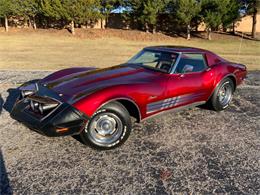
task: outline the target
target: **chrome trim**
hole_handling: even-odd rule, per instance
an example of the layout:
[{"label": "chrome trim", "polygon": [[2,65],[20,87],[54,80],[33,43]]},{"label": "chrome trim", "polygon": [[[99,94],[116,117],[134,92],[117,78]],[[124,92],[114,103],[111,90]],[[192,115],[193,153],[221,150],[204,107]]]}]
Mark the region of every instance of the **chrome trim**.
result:
[{"label": "chrome trim", "polygon": [[101,113],[101,115],[95,115],[92,122],[88,125],[85,128],[85,132],[87,133],[88,137],[91,141],[97,145],[105,147],[110,147],[118,143],[120,138],[124,132],[124,128],[122,122],[119,117],[115,114],[111,113],[108,113],[104,112],[106,113]]},{"label": "chrome trim", "polygon": [[174,74],[174,73],[179,62],[181,58],[182,54],[182,52],[175,52],[179,55],[178,56],[177,60],[176,60],[174,65],[173,65],[169,74]]},{"label": "chrome trim", "polygon": [[102,104],[101,103],[101,107],[100,105],[96,110],[97,111],[105,105],[114,101],[122,100],[126,100],[129,101],[135,105],[138,111],[138,115],[139,117],[138,121],[139,123],[142,119],[142,117],[139,107],[135,102],[136,101],[131,100],[133,99],[122,97],[123,98],[118,97],[120,98],[115,98],[108,101]]},{"label": "chrome trim", "polygon": [[[200,73],[206,71],[208,71],[208,68],[212,67],[208,65],[207,57],[205,56],[205,52],[178,52],[179,54],[179,56],[177,60],[175,66],[174,64],[174,68],[173,68],[171,73],[169,74],[181,74],[179,73],[175,73],[175,71],[179,62],[181,58],[182,54],[201,54],[203,57],[205,63],[205,67],[206,66],[204,70],[200,71],[192,72],[189,73]],[[186,74],[190,74],[188,73],[183,73]]]},{"label": "chrome trim", "polygon": [[193,103],[183,106],[176,107],[171,109],[160,112],[157,113],[144,118],[139,122],[143,122],[143,121],[154,117],[162,114],[166,114],[170,112],[175,112],[186,109],[195,107],[201,105],[205,104],[207,102],[205,101],[201,101]]}]

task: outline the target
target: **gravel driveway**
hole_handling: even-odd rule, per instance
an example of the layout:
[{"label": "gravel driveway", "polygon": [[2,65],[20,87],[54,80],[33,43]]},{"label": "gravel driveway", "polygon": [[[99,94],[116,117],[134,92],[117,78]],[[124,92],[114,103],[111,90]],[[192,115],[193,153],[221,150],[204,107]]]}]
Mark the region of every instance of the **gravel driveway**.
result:
[{"label": "gravel driveway", "polygon": [[51,138],[40,135],[32,131],[10,118],[8,111],[12,103],[12,98],[8,95],[17,84],[45,76],[50,72],[28,72],[0,71],[0,187],[0,194],[33,194],[37,193],[52,194],[76,194],[80,193],[97,194],[167,194],[180,192],[195,193],[237,193],[260,194],[260,188],[260,71],[250,73],[247,82],[236,91],[231,107],[221,113],[199,108],[175,113],[165,114],[136,125],[128,141],[120,148],[109,151],[96,151],[82,144],[75,138],[71,137]]}]

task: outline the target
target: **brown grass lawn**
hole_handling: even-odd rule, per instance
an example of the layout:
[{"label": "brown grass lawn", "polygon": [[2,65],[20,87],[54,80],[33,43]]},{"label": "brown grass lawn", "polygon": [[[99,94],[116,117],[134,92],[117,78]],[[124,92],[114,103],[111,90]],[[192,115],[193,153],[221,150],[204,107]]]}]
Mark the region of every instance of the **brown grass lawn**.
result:
[{"label": "brown grass lawn", "polygon": [[133,55],[142,48],[151,45],[178,45],[198,47],[210,50],[231,61],[242,63],[247,65],[250,70],[260,69],[260,41],[255,41],[243,39],[241,42],[241,38],[227,35],[213,34],[213,41],[209,41],[199,38],[195,38],[190,41],[188,41],[183,38],[175,38],[160,34],[153,35],[144,33],[137,31],[113,30],[78,30],[77,36],[73,37],[65,30],[36,30],[38,31],[11,29],[10,33],[5,33],[1,28],[0,33],[0,69],[29,70],[53,70],[75,66],[89,66],[104,67],[122,63],[126,61]]}]

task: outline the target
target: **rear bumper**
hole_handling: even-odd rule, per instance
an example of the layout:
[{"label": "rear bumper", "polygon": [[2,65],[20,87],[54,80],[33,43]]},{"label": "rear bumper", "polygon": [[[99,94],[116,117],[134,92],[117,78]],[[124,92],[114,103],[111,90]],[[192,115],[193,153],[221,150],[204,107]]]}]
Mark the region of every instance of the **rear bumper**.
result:
[{"label": "rear bumper", "polygon": [[89,118],[84,114],[69,104],[67,103],[62,103],[56,108],[46,116],[40,116],[33,112],[30,108],[29,101],[25,97],[24,99],[18,100],[14,106],[11,112],[11,117],[16,120],[22,123],[26,126],[33,130],[38,132],[41,134],[52,137],[60,136],[73,135],[78,134],[84,129],[87,122]]}]

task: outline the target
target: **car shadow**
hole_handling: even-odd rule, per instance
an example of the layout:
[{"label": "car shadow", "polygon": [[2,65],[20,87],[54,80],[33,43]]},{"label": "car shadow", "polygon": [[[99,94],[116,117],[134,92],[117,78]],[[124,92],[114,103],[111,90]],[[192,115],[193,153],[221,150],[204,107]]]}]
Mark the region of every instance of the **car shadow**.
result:
[{"label": "car shadow", "polygon": [[82,144],[84,144],[80,137],[80,135],[73,135],[72,137],[77,141],[81,143]]},{"label": "car shadow", "polygon": [[10,185],[10,180],[9,182],[7,171],[6,171],[4,159],[2,153],[0,149],[0,194],[7,195],[11,195],[13,194],[12,189]]},{"label": "car shadow", "polygon": [[207,102],[206,104],[204,104],[197,106],[199,108],[205,110],[214,111],[214,110],[211,105],[210,106]]},{"label": "car shadow", "polygon": [[18,89],[16,88],[11,88],[6,91],[9,93],[8,97],[7,97],[5,102],[3,101],[4,102],[2,107],[8,112],[10,113],[20,93]]}]

